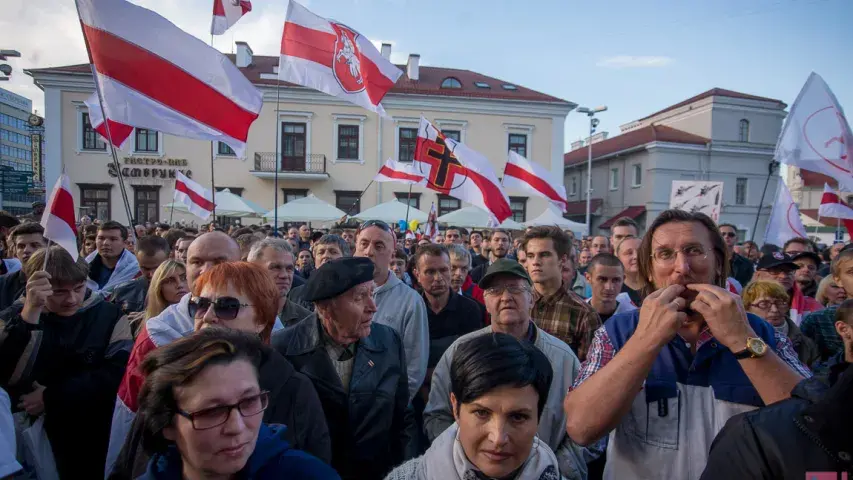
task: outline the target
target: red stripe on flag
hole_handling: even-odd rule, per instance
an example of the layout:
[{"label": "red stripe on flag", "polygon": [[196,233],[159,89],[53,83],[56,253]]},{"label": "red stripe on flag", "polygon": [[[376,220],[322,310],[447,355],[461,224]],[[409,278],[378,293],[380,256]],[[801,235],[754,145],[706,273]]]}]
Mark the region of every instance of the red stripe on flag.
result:
[{"label": "red stripe on flag", "polygon": [[844,224],[847,231],[851,238],[853,238],[853,220],[847,219],[843,219],[842,221]]},{"label": "red stripe on flag", "polygon": [[821,205],[828,204],[837,204],[846,205],[846,203],[842,201],[838,195],[833,192],[823,192],[821,200]]},{"label": "red stripe on flag", "polygon": [[407,180],[417,182],[421,181],[424,177],[403,172],[395,170],[387,166],[383,166],[378,173],[387,177],[392,178],[403,180]]},{"label": "red stripe on flag", "polygon": [[327,67],[332,68],[334,59],[336,35],[308,28],[301,25],[286,21],[282,38],[281,49],[281,54],[291,56],[302,58]]},{"label": "red stripe on flag", "polygon": [[224,18],[225,14],[224,7],[222,3],[225,0],[214,0],[213,5],[213,15],[216,16],[223,16]]},{"label": "red stripe on flag", "polygon": [[528,184],[541,193],[553,201],[558,203],[567,204],[566,200],[560,197],[560,196],[549,183],[530,172],[512,163],[506,163],[505,176],[512,176]]},{"label": "red stripe on flag", "polygon": [[250,124],[257,118],[258,114],[246,110],[221,93],[177,66],[151,52],[110,33],[83,24],[83,28],[90,47],[92,60],[98,72],[117,81],[159,103],[242,142],[246,141]]},{"label": "red stripe on flag", "polygon": [[386,94],[395,84],[390,78],[386,77],[373,61],[367,56],[363,54],[359,56],[361,63],[361,71],[368,96],[373,105],[378,105]]},{"label": "red stripe on flag", "polygon": [[503,193],[501,189],[491,181],[480,174],[470,169],[466,169],[467,171],[468,179],[473,181],[483,194],[484,202],[493,215],[501,222],[512,216],[512,211],[510,206],[503,197]]},{"label": "red stripe on flag", "polygon": [[[109,133],[112,136],[113,146],[120,147],[133,131],[133,127],[117,122],[110,120],[106,120],[109,124]],[[103,138],[108,139],[110,138],[106,127],[107,125],[105,121],[93,129],[103,137]]]},{"label": "red stripe on flag", "polygon": [[72,196],[69,191],[63,188],[57,188],[51,199],[51,203],[49,207],[50,214],[66,223],[75,234],[77,233],[74,211],[74,204]]},{"label": "red stripe on flag", "polygon": [[243,16],[252,10],[251,2],[249,1],[243,1],[241,0],[239,3],[241,7],[242,12]]},{"label": "red stripe on flag", "polygon": [[213,211],[214,207],[214,203],[200,195],[196,192],[187,187],[186,184],[180,181],[176,181],[175,188],[176,190],[185,194],[189,197],[191,201],[200,207],[208,211]]}]

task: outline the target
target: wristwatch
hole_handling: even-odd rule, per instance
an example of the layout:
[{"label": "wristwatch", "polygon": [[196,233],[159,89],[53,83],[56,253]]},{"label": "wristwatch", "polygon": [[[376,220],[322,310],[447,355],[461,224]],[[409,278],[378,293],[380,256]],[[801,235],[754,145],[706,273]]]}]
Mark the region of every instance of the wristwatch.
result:
[{"label": "wristwatch", "polygon": [[760,338],[752,337],[747,337],[746,342],[746,348],[737,352],[733,352],[736,359],[757,358],[764,356],[767,352],[768,348],[767,344]]}]

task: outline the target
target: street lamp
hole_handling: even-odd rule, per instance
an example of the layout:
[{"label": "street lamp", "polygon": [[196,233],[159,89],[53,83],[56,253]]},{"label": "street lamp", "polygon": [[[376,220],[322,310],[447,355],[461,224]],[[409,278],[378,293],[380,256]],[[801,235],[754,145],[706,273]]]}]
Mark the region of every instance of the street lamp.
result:
[{"label": "street lamp", "polygon": [[[15,50],[5,49],[0,49],[0,60],[5,61],[9,57],[20,57],[21,53]],[[7,81],[12,72],[12,67],[7,64],[0,64],[0,72],[4,76],[0,76],[0,81]]]},{"label": "street lamp", "polygon": [[595,114],[603,112],[607,110],[607,106],[600,106],[593,108],[581,107],[576,109],[577,112],[585,114],[590,118],[590,132],[588,141],[587,182],[586,216],[587,235],[591,235],[591,191],[592,193],[591,182],[592,144],[592,137],[599,123],[598,119],[594,118]]}]

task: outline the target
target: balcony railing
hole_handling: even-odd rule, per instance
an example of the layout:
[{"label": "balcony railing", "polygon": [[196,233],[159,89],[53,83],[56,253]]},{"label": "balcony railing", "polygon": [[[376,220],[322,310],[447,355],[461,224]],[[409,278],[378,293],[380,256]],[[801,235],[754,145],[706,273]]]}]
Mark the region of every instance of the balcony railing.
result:
[{"label": "balcony railing", "polygon": [[277,161],[275,152],[256,152],[254,156],[254,170],[261,172],[275,172],[277,168],[279,173],[297,173],[320,174],[326,174],[326,158],[324,154],[312,154],[301,157],[287,157],[283,156]]}]

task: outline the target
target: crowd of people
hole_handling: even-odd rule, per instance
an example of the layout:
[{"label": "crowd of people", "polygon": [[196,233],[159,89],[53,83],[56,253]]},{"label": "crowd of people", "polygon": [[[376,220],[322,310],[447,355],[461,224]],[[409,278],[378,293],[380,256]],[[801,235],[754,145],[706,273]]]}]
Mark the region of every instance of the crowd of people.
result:
[{"label": "crowd of people", "polygon": [[853,245],[818,246],[808,238],[793,238],[780,247],[739,240],[735,225],[716,224],[705,215],[669,209],[653,219],[644,233],[630,217],[617,220],[608,234],[581,238],[553,226],[530,227],[520,232],[445,227],[440,238],[415,237],[381,221],[337,225],[325,231],[298,224],[278,232],[267,226],[124,225],[114,221],[80,221],[78,259],[46,241],[40,224],[0,213],[3,259],[0,269],[0,478],[123,479],[514,479],[521,480],[802,478],[806,471],[853,472]]}]

